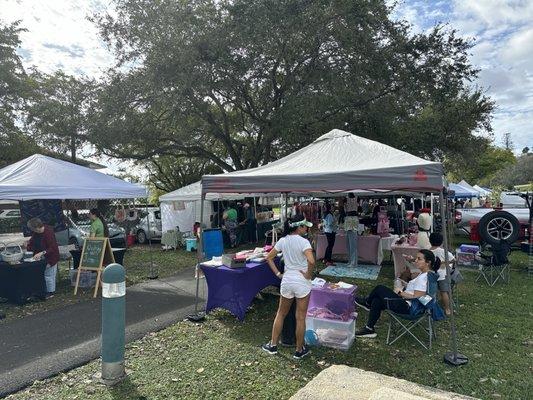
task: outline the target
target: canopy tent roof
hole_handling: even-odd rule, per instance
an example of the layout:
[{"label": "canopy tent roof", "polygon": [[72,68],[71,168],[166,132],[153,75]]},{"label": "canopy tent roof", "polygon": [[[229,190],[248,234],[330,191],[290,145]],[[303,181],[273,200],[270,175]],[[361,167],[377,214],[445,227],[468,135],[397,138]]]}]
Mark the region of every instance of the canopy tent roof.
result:
[{"label": "canopy tent roof", "polygon": [[207,175],[202,178],[202,193],[278,192],[305,193],[323,191],[349,191],[359,189],[371,190],[376,189],[422,191],[435,192],[443,188],[443,171],[441,163],[428,161],[372,140],[366,139],[338,129],[334,129],[318,138],[311,144],[281,159],[257,168],[217,175]]},{"label": "canopy tent roof", "polygon": [[473,188],[479,192],[481,196],[486,196],[491,194],[491,191],[487,189],[477,185],[474,185]]},{"label": "canopy tent roof", "polygon": [[35,154],[0,170],[0,199],[17,200],[50,199],[60,200],[69,199],[118,199],[146,197],[147,193],[145,188],[79,165],[42,155]]},{"label": "canopy tent roof", "polygon": [[475,197],[479,196],[479,192],[474,189],[469,189],[463,186],[458,184],[450,183],[448,187],[448,189],[455,192],[454,197],[457,198],[468,198]]},{"label": "canopy tent roof", "polygon": [[469,184],[469,183],[464,180],[461,180],[458,184],[463,187],[473,192],[476,192],[479,196],[480,192],[480,191],[474,187]]},{"label": "canopy tent roof", "polygon": [[[173,191],[159,197],[160,202],[185,201],[201,201],[201,181],[196,182]],[[239,193],[209,193],[206,197],[207,200],[215,201],[220,200],[232,200],[243,199],[245,196],[245,194]],[[255,194],[257,196],[265,196],[262,194]],[[254,194],[248,194],[250,196],[254,196]]]}]

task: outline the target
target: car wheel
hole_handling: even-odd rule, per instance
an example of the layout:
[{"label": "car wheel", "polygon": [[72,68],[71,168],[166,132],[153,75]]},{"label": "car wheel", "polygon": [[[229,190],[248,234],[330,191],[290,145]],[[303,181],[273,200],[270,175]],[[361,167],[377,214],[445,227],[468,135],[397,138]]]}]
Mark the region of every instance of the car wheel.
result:
[{"label": "car wheel", "polygon": [[146,234],[143,230],[139,230],[137,233],[137,240],[139,244],[145,244],[147,240],[147,238]]},{"label": "car wheel", "polygon": [[480,219],[478,228],[480,237],[484,242],[493,245],[497,245],[502,239],[511,244],[515,242],[519,237],[520,231],[520,224],[517,218],[508,212],[504,211],[493,211],[486,214]]}]

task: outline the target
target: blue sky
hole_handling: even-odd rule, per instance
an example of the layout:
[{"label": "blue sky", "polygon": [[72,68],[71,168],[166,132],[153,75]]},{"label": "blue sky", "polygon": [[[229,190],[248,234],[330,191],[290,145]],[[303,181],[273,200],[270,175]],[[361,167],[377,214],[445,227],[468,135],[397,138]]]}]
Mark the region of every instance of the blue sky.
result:
[{"label": "blue sky", "polygon": [[[426,31],[437,23],[444,23],[457,30],[463,36],[476,39],[476,44],[472,51],[472,62],[481,69],[478,83],[496,102],[497,108],[494,114],[493,124],[496,144],[501,146],[503,134],[510,131],[516,153],[526,146],[533,147],[533,0],[400,0],[392,17],[407,20],[411,25],[414,33]],[[113,64],[113,58],[99,38],[96,28],[85,18],[95,12],[109,9],[107,0],[0,0],[1,19],[6,23],[22,19],[22,26],[29,30],[21,35],[22,45],[19,52],[26,67],[35,66],[47,73],[61,67],[66,72],[79,75],[102,76],[104,71]]]}]

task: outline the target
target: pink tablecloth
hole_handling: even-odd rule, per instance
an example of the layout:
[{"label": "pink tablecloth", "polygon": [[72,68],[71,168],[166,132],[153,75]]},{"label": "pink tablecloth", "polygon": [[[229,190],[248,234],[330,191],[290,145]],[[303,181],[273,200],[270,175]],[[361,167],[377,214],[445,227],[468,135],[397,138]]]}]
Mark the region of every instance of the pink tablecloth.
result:
[{"label": "pink tablecloth", "polygon": [[[380,236],[375,236],[358,236],[358,258],[360,261],[367,262],[378,265],[381,265],[383,258],[383,251],[381,243]],[[347,255],[346,238],[343,232],[339,233],[339,232],[338,231],[333,249],[333,255]],[[318,234],[316,244],[316,259],[323,259],[327,245],[327,237],[323,234]]]},{"label": "pink tablecloth", "polygon": [[[393,257],[394,267],[394,271],[395,277],[398,277],[404,269],[409,267],[408,263],[403,256],[403,254],[408,255],[415,257],[420,249],[419,247],[406,245],[392,245],[391,249]],[[417,268],[410,268],[412,272],[419,271]]]}]

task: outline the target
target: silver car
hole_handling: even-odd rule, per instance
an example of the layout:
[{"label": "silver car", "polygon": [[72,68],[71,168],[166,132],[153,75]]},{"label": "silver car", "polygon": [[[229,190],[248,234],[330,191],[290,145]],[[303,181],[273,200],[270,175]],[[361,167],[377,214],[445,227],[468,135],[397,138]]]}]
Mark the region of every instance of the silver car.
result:
[{"label": "silver car", "polygon": [[136,236],[138,243],[143,244],[150,240],[161,240],[162,235],[162,231],[161,212],[159,208],[150,208],[147,210],[148,216],[144,210],[142,212],[144,215],[138,224],[135,228]]},{"label": "silver car", "polygon": [[[69,244],[73,244],[80,248],[84,247],[83,246],[85,238],[89,237],[90,227],[90,220],[87,214],[86,218],[80,217],[75,221],[69,216],[65,216],[68,229],[68,236]],[[109,232],[109,239],[112,247],[119,248],[126,247],[126,239],[125,230],[111,223],[108,224]]]}]

